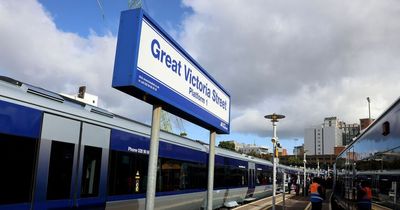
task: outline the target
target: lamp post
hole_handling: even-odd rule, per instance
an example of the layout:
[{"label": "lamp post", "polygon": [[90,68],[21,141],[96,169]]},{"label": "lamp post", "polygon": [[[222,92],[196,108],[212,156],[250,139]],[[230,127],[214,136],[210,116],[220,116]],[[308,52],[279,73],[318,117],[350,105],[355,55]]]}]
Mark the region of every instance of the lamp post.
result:
[{"label": "lamp post", "polygon": [[273,127],[273,136],[271,140],[271,141],[273,145],[273,156],[272,154],[273,160],[272,158],[273,164],[273,187],[272,206],[272,210],[275,210],[275,205],[276,187],[276,158],[279,158],[277,157],[276,156],[276,151],[278,143],[278,138],[276,135],[276,124],[280,118],[281,119],[285,118],[285,116],[283,115],[272,113],[274,114],[263,116],[267,119],[270,119],[272,123]]},{"label": "lamp post", "polygon": [[304,150],[304,160],[303,158],[304,164],[304,173],[303,188],[303,195],[306,196],[306,154],[307,150]]},{"label": "lamp post", "polygon": [[370,98],[368,97],[366,98],[368,102],[369,119],[371,119],[370,108]]}]

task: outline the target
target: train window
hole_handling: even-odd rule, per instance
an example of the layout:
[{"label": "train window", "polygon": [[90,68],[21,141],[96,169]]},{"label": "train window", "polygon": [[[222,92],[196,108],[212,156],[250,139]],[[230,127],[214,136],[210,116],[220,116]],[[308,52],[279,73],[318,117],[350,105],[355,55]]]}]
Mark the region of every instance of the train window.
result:
[{"label": "train window", "polygon": [[[182,165],[180,162],[172,160],[162,160],[161,167],[161,187],[160,191],[174,191],[178,190],[185,185],[187,177],[187,176],[186,172],[181,174],[181,170],[183,171]],[[180,185],[181,181],[182,178],[182,186]]]},{"label": "train window", "polygon": [[264,169],[265,170],[258,170],[256,171],[257,181],[257,185],[264,185],[271,184],[270,176],[271,178],[272,176],[272,171],[268,171]]},{"label": "train window", "polygon": [[227,186],[226,183],[225,166],[223,165],[215,165],[214,170],[214,187],[217,188],[223,188]]},{"label": "train window", "polygon": [[[382,158],[383,164],[383,168],[387,170],[399,170],[400,168],[400,147],[397,147],[384,153]],[[400,178],[399,176],[399,180],[400,182]]]},{"label": "train window", "polygon": [[74,148],[74,144],[55,141],[53,141],[51,148],[50,161],[48,182],[47,195],[47,199],[50,200],[62,199],[66,199],[70,197],[71,184],[72,170],[73,166]]},{"label": "train window", "polygon": [[187,171],[189,179],[189,183],[186,188],[186,189],[190,188],[191,189],[206,189],[207,177],[207,171],[206,166],[205,164],[195,163],[186,163],[187,165]]},{"label": "train window", "polygon": [[97,147],[85,146],[84,149],[83,167],[82,172],[82,178],[81,197],[94,197],[98,196],[99,191],[99,187],[100,171],[101,163],[102,149]]},{"label": "train window", "polygon": [[26,202],[30,202],[33,183],[34,166],[37,152],[37,141],[32,139],[7,135],[0,135],[0,164],[1,168],[0,179],[0,204],[8,204]]},{"label": "train window", "polygon": [[148,160],[148,155],[138,154],[125,152],[115,151],[111,151],[111,155],[109,172],[110,171],[108,184],[109,183],[108,189],[110,195],[121,195],[125,194],[146,193],[147,168]]},{"label": "train window", "polygon": [[382,134],[383,136],[387,136],[390,132],[390,123],[387,121],[383,123],[382,126]]},{"label": "train window", "polygon": [[228,166],[229,170],[227,178],[226,176],[227,181],[227,185],[230,187],[236,187],[247,186],[248,182],[248,169],[238,168],[235,166]]},{"label": "train window", "polygon": [[162,158],[160,160],[160,165],[158,175],[158,184],[157,191],[162,192],[182,190],[191,189],[205,189],[206,185],[206,169],[205,164],[201,164],[184,161]]}]

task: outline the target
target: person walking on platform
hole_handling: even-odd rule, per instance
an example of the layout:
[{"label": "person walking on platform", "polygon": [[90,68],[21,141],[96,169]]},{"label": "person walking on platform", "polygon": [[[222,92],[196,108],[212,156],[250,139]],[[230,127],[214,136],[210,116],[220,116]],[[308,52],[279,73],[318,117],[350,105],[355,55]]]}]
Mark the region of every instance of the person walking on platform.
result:
[{"label": "person walking on platform", "polygon": [[322,187],[319,182],[318,177],[314,177],[313,180],[313,181],[310,187],[310,200],[312,204],[312,210],[321,210],[322,208],[322,204],[324,199],[324,195],[323,193],[324,191]]},{"label": "person walking on platform", "polygon": [[361,188],[360,186],[358,187],[357,200],[357,204],[358,210],[371,210],[372,191],[369,185],[366,181],[362,181],[361,184]]}]

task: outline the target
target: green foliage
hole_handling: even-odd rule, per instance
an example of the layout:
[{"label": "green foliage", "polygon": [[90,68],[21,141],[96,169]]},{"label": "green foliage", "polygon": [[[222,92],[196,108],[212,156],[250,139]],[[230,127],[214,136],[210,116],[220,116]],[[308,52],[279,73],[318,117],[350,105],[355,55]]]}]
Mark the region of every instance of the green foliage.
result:
[{"label": "green foliage", "polygon": [[255,157],[259,157],[259,155],[253,150],[249,152],[248,155]]},{"label": "green foliage", "polygon": [[270,161],[272,161],[272,155],[270,154],[261,154],[259,158],[264,159]]},{"label": "green foliage", "polygon": [[301,166],[303,164],[303,160],[299,159],[298,157],[292,156],[290,157],[289,157],[287,161],[287,165],[297,165]]},{"label": "green foliage", "polygon": [[233,142],[223,141],[221,141],[218,146],[218,147],[223,148],[230,150],[235,151],[235,146]]}]

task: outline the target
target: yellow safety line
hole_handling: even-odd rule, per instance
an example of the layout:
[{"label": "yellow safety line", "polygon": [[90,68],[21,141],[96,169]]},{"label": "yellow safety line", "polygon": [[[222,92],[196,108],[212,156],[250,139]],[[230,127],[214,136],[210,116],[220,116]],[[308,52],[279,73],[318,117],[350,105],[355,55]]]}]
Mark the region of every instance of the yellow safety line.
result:
[{"label": "yellow safety line", "polygon": [[311,207],[311,202],[309,202],[309,203],[304,210],[309,210]]}]

